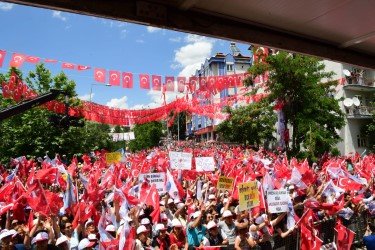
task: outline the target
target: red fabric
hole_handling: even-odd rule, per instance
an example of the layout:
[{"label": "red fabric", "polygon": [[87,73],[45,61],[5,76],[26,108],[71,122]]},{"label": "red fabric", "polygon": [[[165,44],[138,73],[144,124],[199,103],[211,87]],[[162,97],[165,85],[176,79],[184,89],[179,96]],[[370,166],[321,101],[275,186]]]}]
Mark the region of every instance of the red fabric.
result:
[{"label": "red fabric", "polygon": [[152,89],[156,91],[160,91],[162,86],[161,80],[161,76],[156,75],[152,75]]},{"label": "red fabric", "polygon": [[127,236],[125,244],[123,249],[121,250],[124,250],[133,249],[134,243],[136,239],[136,231],[134,227],[133,226],[130,230],[129,234]]},{"label": "red fabric", "polygon": [[28,224],[29,233],[32,229],[33,227],[34,213],[32,209],[29,214],[28,222],[27,226]]},{"label": "red fabric", "polygon": [[185,77],[179,77],[177,78],[178,86],[178,92],[184,92],[185,89],[186,79]]},{"label": "red fabric", "polygon": [[174,91],[174,77],[172,76],[169,76],[165,77],[166,92],[167,91],[175,92]]},{"label": "red fabric", "polygon": [[4,204],[0,204],[0,216],[12,209],[14,205],[13,203],[6,203],[3,205]]},{"label": "red fabric", "polygon": [[351,248],[352,243],[354,239],[355,233],[341,224],[342,223],[338,222],[337,223],[335,227],[335,230],[337,234],[336,241],[337,249],[344,250],[350,250]]},{"label": "red fabric", "polygon": [[106,71],[105,69],[95,68],[94,71],[94,77],[95,81],[102,83],[105,83],[106,81]]},{"label": "red fabric", "polygon": [[301,224],[301,242],[300,249],[303,250],[311,250],[312,248],[312,242],[313,236],[311,230],[304,226],[304,224]]},{"label": "red fabric", "polygon": [[70,63],[66,62],[63,62],[62,64],[62,68],[65,69],[74,69],[75,68],[75,64]]},{"label": "red fabric", "polygon": [[57,168],[53,168],[53,167],[51,168],[41,169],[36,173],[35,178],[36,179],[40,181],[41,183],[54,184],[57,178]]},{"label": "red fabric", "polygon": [[40,58],[39,57],[31,56],[27,56],[26,58],[26,62],[31,63],[39,63],[40,62]]},{"label": "red fabric", "polygon": [[81,71],[91,69],[91,67],[90,66],[78,65],[77,68],[78,71]]},{"label": "red fabric", "polygon": [[121,73],[118,71],[110,70],[109,73],[109,81],[110,85],[114,86],[118,86],[120,85],[121,77]]},{"label": "red fabric", "polygon": [[25,60],[25,55],[24,55],[17,53],[13,53],[10,63],[10,67],[17,67],[15,68],[21,67]]},{"label": "red fabric", "polygon": [[6,51],[2,50],[0,50],[0,67],[2,67],[6,54]]},{"label": "red fabric", "polygon": [[160,201],[158,192],[155,184],[153,184],[150,190],[148,200],[147,199],[148,203],[146,204],[152,205],[154,209],[152,213],[151,214],[152,221],[155,225],[156,224],[159,222],[160,212]]},{"label": "red fabric", "polygon": [[58,61],[54,59],[45,59],[44,62],[49,63],[55,63]]},{"label": "red fabric", "polygon": [[194,93],[196,89],[197,81],[198,83],[198,78],[194,76],[192,77],[190,77],[189,80],[189,89],[190,93]]},{"label": "red fabric", "polygon": [[133,88],[133,74],[129,72],[123,72],[122,75],[122,84],[123,88]]},{"label": "red fabric", "polygon": [[361,189],[362,185],[347,177],[339,177],[336,185],[341,188],[345,189],[346,190],[357,190]]},{"label": "red fabric", "polygon": [[139,78],[140,86],[141,89],[150,89],[150,78],[148,74],[139,74]]}]

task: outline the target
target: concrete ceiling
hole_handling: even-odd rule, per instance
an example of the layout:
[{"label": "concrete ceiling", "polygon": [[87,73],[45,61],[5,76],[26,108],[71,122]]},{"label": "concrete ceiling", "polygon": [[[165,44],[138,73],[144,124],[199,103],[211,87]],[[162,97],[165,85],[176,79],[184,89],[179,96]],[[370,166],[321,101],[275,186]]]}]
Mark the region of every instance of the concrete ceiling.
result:
[{"label": "concrete ceiling", "polygon": [[155,26],[247,43],[266,46],[290,51],[313,55],[327,59],[348,63],[362,67],[375,69],[375,1],[371,0],[235,0],[151,0],[147,1],[131,0],[5,0],[10,2],[83,14]]}]

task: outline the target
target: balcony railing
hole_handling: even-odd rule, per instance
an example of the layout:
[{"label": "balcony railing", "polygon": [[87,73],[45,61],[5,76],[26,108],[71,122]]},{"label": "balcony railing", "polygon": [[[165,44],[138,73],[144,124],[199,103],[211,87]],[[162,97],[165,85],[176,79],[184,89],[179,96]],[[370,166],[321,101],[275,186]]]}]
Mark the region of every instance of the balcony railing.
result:
[{"label": "balcony railing", "polygon": [[368,79],[358,76],[357,77],[353,76],[354,77],[346,77],[346,81],[344,87],[354,87],[358,86],[368,88],[375,88],[375,79]]},{"label": "balcony railing", "polygon": [[357,107],[353,107],[349,108],[346,109],[346,113],[348,118],[371,118],[374,111],[374,108],[370,106],[361,106]]}]

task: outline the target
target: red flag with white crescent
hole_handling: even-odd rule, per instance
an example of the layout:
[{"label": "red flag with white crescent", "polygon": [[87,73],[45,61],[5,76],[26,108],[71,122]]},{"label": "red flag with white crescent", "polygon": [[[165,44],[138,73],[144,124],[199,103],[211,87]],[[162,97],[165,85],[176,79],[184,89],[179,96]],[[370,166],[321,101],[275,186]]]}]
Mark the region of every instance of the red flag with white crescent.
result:
[{"label": "red flag with white crescent", "polygon": [[121,77],[121,73],[118,71],[110,70],[109,73],[109,81],[110,85],[114,86],[118,86],[120,85]]},{"label": "red flag with white crescent", "polygon": [[161,76],[156,75],[152,75],[152,89],[156,91],[160,91],[161,89]]},{"label": "red flag with white crescent", "polygon": [[133,88],[133,74],[129,72],[123,72],[122,75],[122,84],[123,88]]},{"label": "red flag with white crescent", "polygon": [[55,63],[58,61],[55,59],[45,59],[44,62],[49,63]]},{"label": "red flag with white crescent", "polygon": [[0,67],[2,67],[6,54],[6,51],[2,50],[0,50]]},{"label": "red flag with white crescent", "polygon": [[40,59],[39,57],[31,56],[27,56],[26,58],[26,62],[30,63],[34,63],[35,65],[35,63],[39,63]]},{"label": "red flag with white crescent", "polygon": [[178,88],[178,92],[182,92],[180,93],[184,92],[185,89],[186,79],[185,77],[177,77]]},{"label": "red flag with white crescent", "polygon": [[139,74],[139,78],[140,86],[141,89],[150,89],[150,78],[148,74]]},{"label": "red flag with white crescent", "polygon": [[197,77],[195,76],[191,77],[189,79],[189,89],[190,93],[194,93],[196,89],[197,81]]},{"label": "red flag with white crescent", "polygon": [[91,67],[90,66],[78,65],[77,66],[77,70],[80,71],[91,69]]},{"label": "red flag with white crescent", "polygon": [[70,63],[66,62],[63,62],[62,64],[62,68],[65,69],[74,69],[75,68],[75,64]]},{"label": "red flag with white crescent", "polygon": [[94,77],[95,81],[102,83],[105,83],[106,81],[106,70],[104,69],[99,68],[95,68],[94,71]]},{"label": "red flag with white crescent", "polygon": [[342,223],[338,222],[337,223],[335,227],[335,230],[337,234],[336,241],[337,249],[344,250],[350,250],[354,239],[355,233],[341,224]]},{"label": "red flag with white crescent", "polygon": [[25,60],[25,55],[24,55],[17,53],[13,53],[10,63],[10,67],[17,67],[15,68],[21,67]]},{"label": "red flag with white crescent", "polygon": [[175,92],[174,91],[174,77],[172,76],[169,76],[165,77],[166,92],[167,91]]}]

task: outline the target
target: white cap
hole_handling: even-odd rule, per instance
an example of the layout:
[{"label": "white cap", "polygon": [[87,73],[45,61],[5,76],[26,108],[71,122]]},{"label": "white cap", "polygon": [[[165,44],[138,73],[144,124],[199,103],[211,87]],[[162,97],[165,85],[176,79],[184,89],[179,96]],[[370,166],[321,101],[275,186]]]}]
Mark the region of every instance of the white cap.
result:
[{"label": "white cap", "polygon": [[167,229],[165,227],[164,224],[157,224],[155,228],[156,231],[165,230]]},{"label": "white cap", "polygon": [[47,240],[49,239],[48,233],[43,231],[41,232],[40,232],[33,238],[31,243],[34,244],[37,242]]},{"label": "white cap", "polygon": [[89,239],[85,238],[83,239],[79,242],[78,249],[81,250],[82,250],[88,247],[92,247],[95,243],[96,242],[90,242]]},{"label": "white cap", "polygon": [[143,225],[142,225],[138,227],[136,233],[138,234],[136,235],[146,232],[148,232],[147,228]]},{"label": "white cap", "polygon": [[0,241],[4,238],[8,237],[9,236],[13,236],[17,234],[17,233],[14,229],[10,230],[5,229],[1,231],[0,234]]},{"label": "white cap", "polygon": [[200,211],[196,211],[195,213],[194,211],[193,217],[194,219],[198,218],[201,214],[201,212]]},{"label": "white cap", "polygon": [[181,202],[177,204],[177,209],[181,209],[181,208],[185,207],[185,204]]},{"label": "white cap", "polygon": [[141,225],[146,225],[150,224],[150,220],[147,218],[143,218],[141,221]]},{"label": "white cap", "polygon": [[212,219],[211,221],[209,221],[207,225],[207,229],[211,229],[218,226],[217,225]]},{"label": "white cap", "polygon": [[168,204],[170,204],[174,203],[173,199],[169,198],[168,200]]},{"label": "white cap", "polygon": [[116,230],[114,225],[110,224],[106,226],[105,231],[110,232],[115,232]]},{"label": "white cap", "polygon": [[94,222],[91,218],[87,220],[85,224],[85,228],[88,227],[89,224],[94,224]]},{"label": "white cap", "polygon": [[214,199],[216,199],[215,195],[211,194],[208,196],[208,198],[209,200]]},{"label": "white cap", "polygon": [[160,219],[163,220],[168,220],[168,218],[166,214],[165,213],[161,213],[160,215]]},{"label": "white cap", "polygon": [[230,217],[233,215],[231,211],[227,210],[226,209],[223,213],[223,217],[222,215],[223,218]]},{"label": "white cap", "polygon": [[288,185],[288,190],[295,189],[294,185],[290,185],[289,187]]},{"label": "white cap", "polygon": [[92,241],[93,240],[97,240],[96,235],[94,234],[89,234],[87,238],[88,238],[88,240]]},{"label": "white cap", "polygon": [[182,226],[181,222],[177,219],[173,219],[171,224],[173,228],[174,227],[182,227]]},{"label": "white cap", "polygon": [[64,235],[62,235],[62,236],[58,238],[55,244],[57,246],[63,243],[68,241],[68,238]]}]

